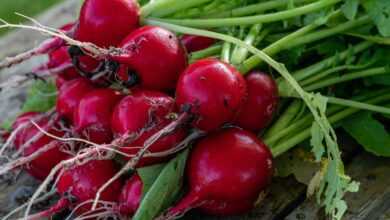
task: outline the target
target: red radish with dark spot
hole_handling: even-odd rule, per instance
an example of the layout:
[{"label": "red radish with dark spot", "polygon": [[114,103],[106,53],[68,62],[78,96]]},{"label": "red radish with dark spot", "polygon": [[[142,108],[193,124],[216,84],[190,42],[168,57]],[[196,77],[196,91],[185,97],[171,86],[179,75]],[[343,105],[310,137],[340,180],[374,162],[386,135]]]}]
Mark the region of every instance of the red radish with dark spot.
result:
[{"label": "red radish with dark spot", "polygon": [[126,52],[124,54],[111,57],[116,61],[122,64],[120,68],[122,72],[127,72],[130,79],[132,74],[136,74],[140,81],[140,85],[144,88],[156,90],[169,90],[174,89],[180,74],[185,68],[187,64],[187,55],[179,40],[174,33],[160,27],[154,26],[145,26],[136,30],[126,37],[119,46],[121,48]]},{"label": "red radish with dark spot", "polygon": [[77,108],[74,112],[73,119],[73,123],[75,131],[79,134],[91,141],[95,143],[101,144],[106,143],[110,143],[112,139],[111,124],[111,119],[114,108],[118,102],[122,99],[123,95],[119,92],[112,89],[106,88],[108,89],[97,89],[90,92],[83,96],[79,103]]},{"label": "red radish with dark spot", "polygon": [[[25,128],[24,128],[18,137],[19,138],[17,147],[19,148],[26,144],[22,150],[24,157],[29,157],[40,150],[44,149],[48,149],[42,152],[35,158],[25,166],[28,173],[37,179],[41,180],[45,179],[50,172],[57,164],[71,156],[63,151],[65,144],[48,136],[44,134],[34,125],[31,123]],[[43,116],[40,118],[33,121],[41,128],[47,132],[58,137],[62,137],[65,133],[57,128],[58,122],[55,118],[53,123],[49,116]],[[29,120],[33,117],[37,118],[38,114],[36,113],[28,113],[21,117],[14,123],[14,127],[21,122]],[[32,143],[27,143],[30,141]]]},{"label": "red radish with dark spot", "polygon": [[190,65],[182,74],[178,82],[176,92],[176,102],[180,110],[190,106],[190,112],[196,117],[193,126],[202,130],[207,131],[215,130],[224,124],[232,121],[241,107],[245,100],[247,95],[246,90],[246,84],[244,79],[240,73],[232,66],[216,59],[208,58],[196,62]]},{"label": "red radish with dark spot", "polygon": [[125,37],[139,26],[139,20],[140,10],[137,1],[133,0],[86,0],[83,4],[80,13],[79,22],[75,34],[75,39],[84,42],[90,42],[95,44],[100,47],[104,47],[117,46]]},{"label": "red radish with dark spot", "polygon": [[181,39],[181,41],[186,49],[187,49],[187,52],[193,52],[205,49],[209,47],[215,43],[215,39],[201,36],[189,35],[183,35]]},{"label": "red radish with dark spot", "polygon": [[118,208],[121,215],[130,216],[132,216],[137,210],[141,202],[143,189],[143,184],[142,180],[138,174],[134,174],[125,184],[122,189],[118,202],[119,206]]},{"label": "red radish with dark spot", "polygon": [[258,132],[269,124],[272,119],[273,114],[277,108],[278,100],[278,88],[275,81],[273,80],[271,76],[261,72],[252,72],[246,77],[246,81],[248,90],[248,97],[235,122],[237,125],[245,129],[250,130],[254,132]]},{"label": "red radish with dark spot", "polygon": [[56,109],[59,115],[65,117],[67,120],[72,121],[74,113],[81,99],[88,93],[94,90],[94,86],[87,79],[83,78],[79,78],[66,82],[59,90],[56,106]]},{"label": "red radish with dark spot", "polygon": [[198,142],[195,146],[187,163],[187,171],[189,186],[189,191],[185,197],[174,207],[168,210],[167,217],[169,218],[181,215],[190,209],[195,207],[208,213],[222,215],[231,215],[249,211],[253,206],[260,192],[263,191],[270,181],[273,173],[272,166],[272,156],[268,148],[252,133],[236,128],[230,128],[210,135]]},{"label": "red radish with dark spot", "polygon": [[[120,149],[122,152],[133,155],[136,154],[143,145],[147,139],[159,131],[171,122],[170,115],[175,112],[175,104],[174,99],[163,93],[155,91],[137,89],[130,95],[121,100],[121,101],[115,108],[112,118],[112,131],[118,136],[128,134],[136,134],[140,135],[129,145]],[[165,151],[174,147],[185,138],[185,130],[179,127],[175,132],[163,137],[153,144],[148,150],[152,153]],[[157,163],[162,161],[166,158],[153,157],[149,158],[143,158],[137,166],[143,166]]]},{"label": "red radish with dark spot", "polygon": [[[62,197],[52,208],[29,217],[28,220],[42,219],[46,217],[50,217],[55,214],[67,208],[74,208],[79,205],[82,205],[75,212],[80,215],[89,211],[92,203],[80,204],[94,199],[99,188],[101,187],[114,176],[117,171],[114,163],[109,160],[93,160],[86,163],[64,171],[63,175],[59,179],[57,186],[57,191]],[[119,180],[114,182],[102,193],[100,201],[111,203],[118,201],[118,196],[121,191],[121,183]]]}]

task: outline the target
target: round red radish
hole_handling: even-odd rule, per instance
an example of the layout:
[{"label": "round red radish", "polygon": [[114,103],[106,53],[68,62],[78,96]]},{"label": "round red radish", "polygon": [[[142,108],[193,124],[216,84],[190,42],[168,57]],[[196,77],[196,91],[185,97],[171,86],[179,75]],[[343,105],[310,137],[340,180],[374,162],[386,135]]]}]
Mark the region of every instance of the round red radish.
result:
[{"label": "round red radish", "polygon": [[181,41],[188,52],[193,52],[205,49],[209,47],[215,43],[215,39],[210,38],[201,36],[189,35],[183,35],[181,39]]},{"label": "round red radish", "polygon": [[76,132],[91,141],[98,144],[107,143],[111,142],[112,138],[111,125],[111,121],[112,113],[116,104],[123,98],[122,94],[112,89],[97,89],[90,92],[83,96],[83,98],[81,99],[77,108],[74,112],[73,119],[74,128]]},{"label": "round red radish", "polygon": [[[71,205],[76,206],[82,203],[95,198],[98,190],[116,174],[117,170],[113,162],[109,160],[92,160],[83,165],[77,166],[73,168],[66,170],[60,178],[57,185],[57,191],[63,196],[69,196],[74,197],[75,201],[76,202]],[[111,202],[117,202],[121,188],[121,184],[120,180],[116,180],[101,193],[100,201]],[[77,213],[80,214],[84,213],[90,210],[92,202],[84,205],[77,209]]]},{"label": "round red radish", "polygon": [[189,192],[176,206],[168,211],[168,216],[176,216],[181,214],[191,208],[198,207],[206,212],[221,215],[230,214],[239,214],[250,210],[259,194],[269,183],[272,176],[272,156],[268,148],[252,133],[236,128],[230,128],[210,135],[198,142],[190,156],[187,166],[187,171],[189,186]]},{"label": "round red radish", "polygon": [[[19,148],[26,144],[23,148],[22,152],[25,157],[29,156],[33,154],[39,150],[43,148],[50,147],[50,149],[42,153],[36,158],[32,161],[26,165],[26,169],[29,174],[36,178],[40,180],[44,180],[53,168],[59,163],[63,160],[67,159],[70,155],[62,150],[65,147],[66,143],[56,140],[44,134],[36,127],[30,123],[20,134],[18,142]],[[62,137],[65,133],[57,128],[57,122],[50,122],[50,119],[47,115],[33,121],[41,128],[47,132],[58,137]],[[29,118],[33,116],[39,116],[35,113],[28,113],[25,120],[31,120]],[[19,123],[21,120],[19,117]],[[27,143],[30,141],[32,143]]]},{"label": "round red radish", "polygon": [[[134,93],[124,98],[116,107],[112,117],[112,131],[118,136],[136,134],[140,135],[129,145],[120,149],[123,152],[132,155],[136,154],[143,145],[147,139],[159,131],[171,122],[170,114],[174,113],[175,105],[173,98],[160,92],[145,90],[136,90]],[[149,148],[149,152],[159,152],[168,150],[176,146],[185,136],[185,131],[180,128],[175,132],[163,137],[156,142]],[[140,161],[139,166],[144,166],[160,162],[166,158],[150,157],[152,158],[145,158]]]},{"label": "round red radish", "polygon": [[141,179],[138,174],[134,174],[125,184],[122,189],[121,193],[119,197],[119,211],[122,215],[129,216],[133,215],[137,210],[141,202],[142,197],[143,183]]},{"label": "round red radish", "polygon": [[80,14],[78,26],[75,33],[75,39],[85,42],[90,42],[96,44],[97,46],[104,47],[117,46],[125,37],[139,26],[139,17],[140,13],[139,6],[136,0],[86,0],[83,4]]},{"label": "round red radish", "polygon": [[254,132],[258,132],[266,126],[272,119],[273,114],[277,108],[278,98],[278,89],[276,84],[274,80],[269,75],[259,72],[253,72],[246,77],[246,81],[248,90],[248,97],[235,122],[237,125],[245,129],[250,130]]},{"label": "round red radish", "polygon": [[187,55],[179,40],[174,33],[160,27],[152,26],[144,26],[134,31],[124,39],[119,47],[125,50],[125,54],[113,57],[113,59],[121,63],[122,72],[128,72],[130,78],[132,74],[137,74],[140,81],[140,85],[144,88],[156,90],[167,90],[174,89],[180,74],[185,68],[187,63]]},{"label": "round red radish", "polygon": [[24,142],[23,137],[24,134],[31,126],[30,120],[36,121],[33,119],[36,119],[40,114],[37,112],[27,112],[18,116],[13,123],[11,128],[14,131],[18,130],[13,142],[14,145],[16,149],[19,149],[20,147],[23,143]]},{"label": "round red radish", "polygon": [[176,103],[180,109],[190,107],[191,113],[195,115],[196,119],[194,122],[194,126],[204,131],[208,131],[216,129],[225,123],[231,122],[244,102],[246,97],[246,84],[244,79],[238,71],[232,66],[216,59],[209,58],[195,62],[188,67],[181,76],[177,84],[176,97]]},{"label": "round red radish", "polygon": [[80,101],[84,96],[85,95],[90,92],[94,89],[94,87],[87,79],[81,78],[79,78],[66,82],[59,90],[56,106],[56,109],[59,114],[60,115],[71,121],[73,117],[73,115]]}]

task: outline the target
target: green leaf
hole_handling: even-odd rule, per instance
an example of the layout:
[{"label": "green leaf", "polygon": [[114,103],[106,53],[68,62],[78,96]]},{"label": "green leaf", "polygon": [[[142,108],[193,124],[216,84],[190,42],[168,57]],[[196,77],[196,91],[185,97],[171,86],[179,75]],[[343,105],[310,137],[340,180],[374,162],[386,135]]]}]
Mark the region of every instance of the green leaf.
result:
[{"label": "green leaf", "polygon": [[345,17],[349,19],[349,20],[353,20],[355,18],[358,11],[359,4],[359,0],[346,0],[345,4],[341,7],[342,12],[344,13]]},{"label": "green leaf", "polygon": [[378,121],[371,116],[373,115],[367,112],[363,112],[365,113],[358,114],[351,117],[344,121],[342,125],[345,130],[360,144],[364,147],[365,150],[374,154],[380,156],[390,157],[390,134],[386,130],[384,126]]},{"label": "green leaf", "polygon": [[50,81],[45,82],[41,81],[36,81],[29,90],[27,94],[26,102],[24,104],[22,108],[22,112],[28,112],[32,111],[37,112],[45,112],[49,110],[55,106],[56,100],[56,87],[54,83]]},{"label": "green leaf", "polygon": [[159,175],[166,164],[158,164],[156,165],[150,166],[141,168],[137,170],[137,172],[141,179],[143,184],[143,196],[145,196]]},{"label": "green leaf", "polygon": [[390,35],[390,5],[388,0],[365,0],[363,1],[362,2],[364,7],[368,13],[375,23],[381,35],[385,37],[389,37]]},{"label": "green leaf", "polygon": [[135,220],[146,220],[155,219],[160,213],[162,211],[173,203],[177,196],[180,192],[183,180],[183,176],[185,168],[187,156],[188,156],[189,150],[187,150],[180,154],[174,159],[169,162],[163,169],[148,192],[147,192],[140,205],[140,206],[132,219]]}]

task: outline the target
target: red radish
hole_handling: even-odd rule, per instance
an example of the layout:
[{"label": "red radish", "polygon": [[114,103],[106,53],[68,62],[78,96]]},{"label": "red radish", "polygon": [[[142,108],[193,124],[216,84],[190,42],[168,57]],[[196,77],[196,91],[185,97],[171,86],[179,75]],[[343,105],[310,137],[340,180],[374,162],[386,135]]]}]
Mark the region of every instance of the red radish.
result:
[{"label": "red radish", "polygon": [[143,183],[139,175],[138,174],[134,174],[125,184],[123,188],[119,197],[119,208],[118,206],[119,211],[122,215],[129,216],[133,215],[137,210],[141,202],[142,196],[143,187]]},{"label": "red radish", "polygon": [[13,142],[15,146],[16,149],[18,149],[23,145],[24,139],[23,141],[23,136],[26,130],[28,130],[31,126],[30,120],[34,120],[36,117],[40,115],[38,112],[27,112],[18,116],[12,125],[12,130],[15,131],[19,128],[19,132],[18,130],[17,133]]},{"label": "red radish", "polygon": [[[27,157],[31,155],[44,148],[49,147],[47,151],[43,152],[30,162],[27,164],[26,169],[31,175],[40,180],[45,179],[50,172],[53,167],[54,167],[63,160],[67,159],[70,155],[62,150],[66,144],[56,140],[42,133],[40,136],[37,136],[41,131],[32,124],[29,124],[20,134],[18,142],[20,148],[23,144],[27,144],[22,150],[23,152],[23,156]],[[34,121],[39,126],[44,130],[53,135],[61,137],[64,135],[64,132],[59,130],[56,126],[56,122],[50,122],[49,116],[45,116],[41,118]],[[30,120],[31,117],[37,116],[37,113],[28,113],[23,116],[25,117],[20,117],[14,125],[19,123],[24,120]],[[36,138],[35,141],[31,139]],[[31,142],[28,145],[29,140]]]},{"label": "red radish", "polygon": [[236,128],[230,128],[210,135],[198,142],[190,156],[187,166],[187,172],[189,184],[189,192],[177,205],[168,211],[168,217],[172,217],[180,215],[191,208],[198,207],[208,213],[223,215],[227,214],[231,215],[249,211],[252,207],[259,194],[269,183],[272,176],[272,156],[268,148],[252,133]]},{"label": "red radish", "polygon": [[275,111],[277,106],[278,100],[278,88],[274,80],[268,75],[264,73],[260,72],[253,72],[246,77],[246,81],[248,90],[248,98],[240,112],[237,119],[235,123],[239,126],[245,129],[250,130],[254,132],[258,132],[266,126],[270,122]]},{"label": "red radish", "polygon": [[183,35],[181,39],[181,41],[187,50],[189,52],[193,52],[205,49],[209,47],[215,43],[215,39],[210,38],[201,36],[189,35]]},{"label": "red radish", "polygon": [[111,142],[112,138],[111,125],[111,121],[112,113],[116,104],[121,100],[123,96],[118,92],[112,89],[97,89],[88,93],[81,99],[77,108],[74,112],[73,119],[74,128],[76,132],[91,141],[100,144],[107,143]]},{"label": "red radish", "polygon": [[179,40],[174,33],[160,27],[152,26],[144,26],[134,31],[124,39],[119,47],[125,50],[124,54],[112,57],[113,59],[124,65],[121,65],[122,72],[127,72],[130,78],[134,71],[140,79],[140,85],[144,88],[156,90],[167,90],[174,89],[180,74],[185,68],[187,63],[187,55]]},{"label": "red radish", "polygon": [[[135,90],[132,94],[124,98],[115,108],[112,118],[112,130],[116,135],[135,134],[139,135],[130,145],[120,149],[123,152],[131,155],[136,154],[143,145],[147,139],[159,131],[170,123],[171,119],[169,118],[170,114],[174,113],[175,105],[173,98],[160,92],[145,90]],[[163,137],[156,142],[149,148],[149,152],[155,153],[168,150],[176,146],[179,142],[183,140],[185,136],[185,131],[181,128],[171,134]],[[139,166],[143,166],[157,163],[162,161],[165,158],[152,157],[142,159],[138,165]]]},{"label": "red radish", "polygon": [[[85,203],[94,199],[99,188],[102,186],[114,176],[117,170],[113,162],[109,160],[93,160],[82,165],[66,170],[59,179],[57,186],[57,191],[62,197],[53,207],[47,210],[28,217],[29,220],[42,219],[49,217],[67,208],[73,208],[80,205],[75,212],[80,215],[87,212],[91,209],[91,202]],[[100,201],[112,203],[118,201],[118,196],[121,189],[121,181],[115,181],[102,193]]]},{"label": "red radish", "polygon": [[246,97],[246,84],[244,79],[238,71],[233,66],[213,58],[208,58],[196,62],[190,65],[182,74],[177,84],[176,97],[176,103],[180,109],[190,107],[190,111],[197,118],[194,122],[194,126],[205,131],[215,130],[225,123],[231,122],[244,102]]},{"label": "red radish", "polygon": [[56,106],[56,109],[59,115],[60,115],[71,121],[73,117],[73,115],[80,101],[84,96],[85,95],[90,92],[94,89],[94,87],[87,79],[81,78],[79,78],[66,82],[59,90]]},{"label": "red radish", "polygon": [[78,26],[75,33],[75,39],[80,41],[93,43],[101,47],[117,46],[125,37],[139,26],[139,18],[140,12],[138,3],[134,0],[86,0],[83,4],[80,14]]}]

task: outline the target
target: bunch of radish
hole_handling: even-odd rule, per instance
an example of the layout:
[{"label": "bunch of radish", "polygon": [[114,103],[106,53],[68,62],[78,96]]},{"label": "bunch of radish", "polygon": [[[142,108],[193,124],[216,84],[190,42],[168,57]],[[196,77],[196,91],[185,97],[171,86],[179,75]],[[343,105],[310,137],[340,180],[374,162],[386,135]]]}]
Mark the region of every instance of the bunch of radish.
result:
[{"label": "bunch of radish", "polygon": [[[53,183],[62,199],[48,210],[27,216],[27,219],[38,219],[51,216],[65,209],[71,209],[80,219],[111,215],[131,217],[136,211],[142,199],[143,180],[135,173],[128,179],[122,173],[170,160],[183,148],[177,148],[183,143],[194,143],[187,163],[186,176],[188,183],[188,193],[172,207],[159,217],[168,220],[182,215],[193,207],[211,215],[233,215],[251,211],[259,195],[268,186],[273,173],[271,152],[256,135],[271,122],[278,100],[277,85],[270,76],[262,72],[254,71],[245,78],[234,66],[215,58],[207,58],[188,64],[188,53],[207,48],[215,43],[213,39],[188,35],[180,37],[168,30],[157,26],[140,26],[140,8],[135,0],[85,0],[78,20],[74,23],[65,25],[62,29],[67,36],[80,42],[86,42],[102,48],[115,48],[121,51],[95,56],[82,47],[70,46],[61,38],[55,37],[47,41],[27,56],[48,53],[49,62],[33,71],[37,74],[48,70],[55,76],[58,93],[57,103],[53,111],[45,113],[28,112],[19,116],[12,126],[13,130],[9,137],[15,152],[13,159],[3,166],[0,175],[22,168],[42,182],[41,189],[46,188],[48,183]],[[97,206],[91,209],[96,195],[99,199]],[[127,164],[121,169],[118,159]],[[189,139],[193,133],[201,134]],[[101,188],[108,183],[107,188]]]}]

